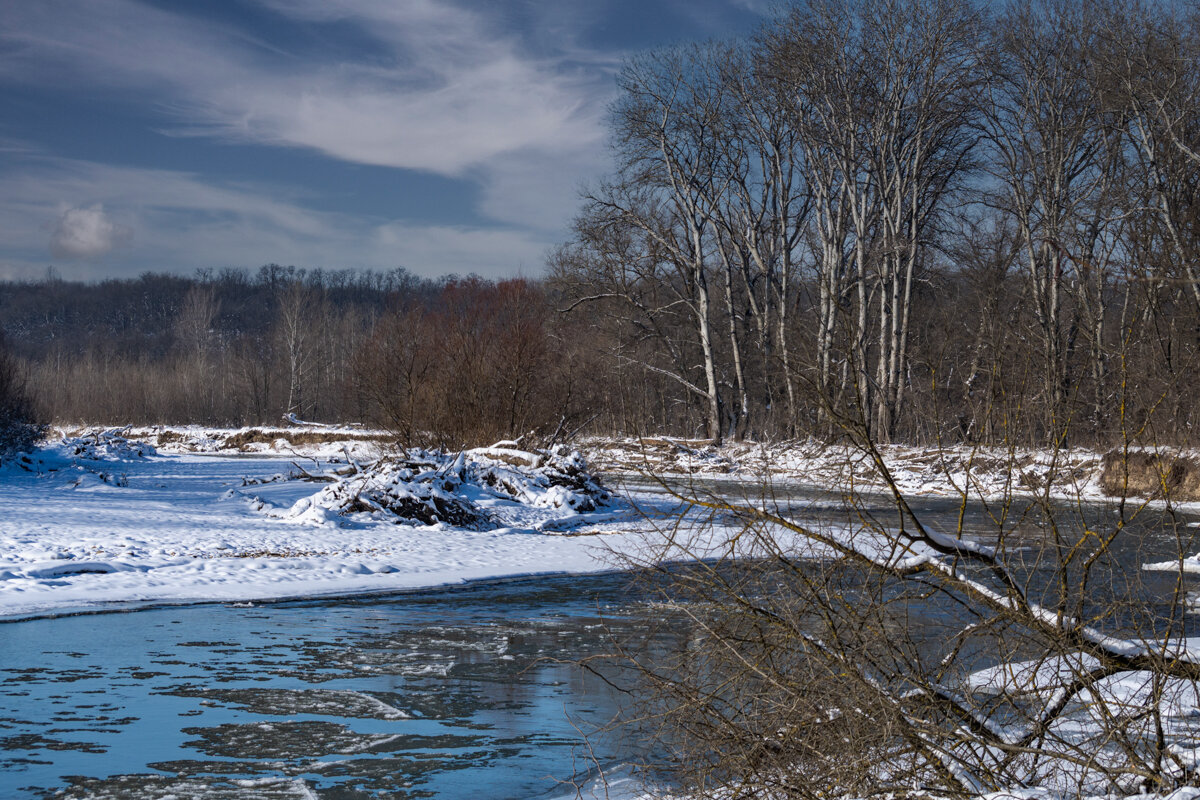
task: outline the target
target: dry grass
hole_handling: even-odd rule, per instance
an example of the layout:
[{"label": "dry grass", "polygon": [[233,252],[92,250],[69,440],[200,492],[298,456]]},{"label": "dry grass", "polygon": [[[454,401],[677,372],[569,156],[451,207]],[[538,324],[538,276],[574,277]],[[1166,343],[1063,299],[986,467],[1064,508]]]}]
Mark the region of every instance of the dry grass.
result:
[{"label": "dry grass", "polygon": [[1148,497],[1163,497],[1178,501],[1189,501],[1200,500],[1200,465],[1193,458],[1142,451],[1131,452],[1127,455],[1120,451],[1111,451],[1104,456],[1100,484],[1105,493],[1112,496],[1129,495]]}]

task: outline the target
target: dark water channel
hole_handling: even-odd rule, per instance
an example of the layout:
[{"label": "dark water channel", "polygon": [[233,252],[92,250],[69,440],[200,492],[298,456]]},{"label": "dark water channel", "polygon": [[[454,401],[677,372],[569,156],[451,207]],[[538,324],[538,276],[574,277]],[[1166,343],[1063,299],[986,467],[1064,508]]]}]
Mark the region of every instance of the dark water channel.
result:
[{"label": "dark water channel", "polygon": [[[687,632],[662,625],[662,611],[631,594],[624,575],[605,575],[502,582],[390,596],[246,606],[209,605],[0,623],[0,798],[390,798],[573,798],[572,781],[594,781],[596,768],[617,769],[645,754],[636,734],[598,736],[585,748],[581,735],[613,717],[618,700],[606,683],[569,663],[611,649],[611,637],[658,637],[665,648]],[[849,510],[838,497],[796,486],[773,496],[783,510],[808,522],[835,521],[866,511],[886,522],[892,509],[884,497]],[[1121,558],[1136,564],[1173,554],[1196,527],[1163,528],[1161,521],[1144,523]],[[957,502],[935,499],[920,500],[925,523],[951,531],[958,524]],[[982,541],[995,529],[988,511],[975,505],[966,516],[965,531]],[[1045,529],[1031,522],[1027,533],[1030,573],[1036,573]],[[1172,577],[1147,573],[1137,578],[1146,598],[1167,590]],[[1116,519],[1111,508],[1085,508],[1088,525],[1100,528]],[[747,492],[742,485],[709,482],[702,487],[734,498]]]},{"label": "dark water channel", "polygon": [[[395,596],[243,607],[214,604],[0,624],[0,797],[301,797],[344,798],[374,797],[527,798],[574,796],[574,789],[555,781],[588,780],[594,767],[578,733],[610,719],[614,697],[603,682],[558,659],[575,659],[608,649],[608,630],[636,636],[648,617],[627,594],[621,575],[509,582]],[[602,736],[593,753],[604,767],[622,764],[639,750],[637,741]]]}]

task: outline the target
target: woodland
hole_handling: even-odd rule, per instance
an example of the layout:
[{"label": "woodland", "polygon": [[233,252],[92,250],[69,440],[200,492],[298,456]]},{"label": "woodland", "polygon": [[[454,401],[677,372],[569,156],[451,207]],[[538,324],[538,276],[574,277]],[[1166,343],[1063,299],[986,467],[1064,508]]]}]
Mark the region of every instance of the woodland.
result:
[{"label": "woodland", "polygon": [[609,117],[613,170],[586,191],[570,237],[551,253],[543,277],[497,281],[270,266],[84,283],[48,278],[0,286],[0,321],[12,363],[44,417],[55,422],[261,424],[291,415],[384,427],[406,441],[457,447],[520,434],[655,434],[755,440],[837,436],[847,418],[859,421],[875,441],[1111,445],[1134,432],[1168,443],[1192,443],[1200,321],[1200,17],[1193,6],[1119,1],[1083,4],[1046,0],[997,7],[954,0],[813,2],[791,7],[747,39],[683,45],[636,56],[624,66]]}]

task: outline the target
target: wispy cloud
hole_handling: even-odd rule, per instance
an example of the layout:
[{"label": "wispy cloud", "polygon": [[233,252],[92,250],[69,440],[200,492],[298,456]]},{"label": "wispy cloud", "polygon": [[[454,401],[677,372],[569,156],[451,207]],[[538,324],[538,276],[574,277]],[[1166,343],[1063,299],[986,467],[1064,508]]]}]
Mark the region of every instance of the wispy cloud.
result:
[{"label": "wispy cloud", "polygon": [[93,275],[97,266],[112,274],[135,274],[147,270],[184,271],[207,267],[252,266],[276,262],[308,267],[348,267],[384,270],[403,266],[419,274],[434,276],[452,272],[481,274],[492,278],[538,270],[554,237],[511,228],[421,225],[401,220],[370,219],[330,212],[315,212],[288,198],[287,189],[271,186],[214,184],[192,173],[130,168],[55,158],[37,158],[0,176],[6,191],[0,197],[0,238],[7,251],[0,277],[39,277],[53,264],[67,277]]},{"label": "wispy cloud", "polygon": [[[545,9],[531,2],[481,3],[464,0],[250,0],[228,5],[166,4],[135,0],[0,0],[0,82],[64,97],[75,91],[133,110],[168,135],[290,148],[353,164],[427,172],[471,183],[477,207],[462,214],[489,224],[424,226],[407,221],[319,211],[306,207],[324,188],[297,173],[289,186],[237,184],[189,171],[179,159],[160,169],[65,159],[17,140],[0,138],[0,251],[4,269],[43,272],[50,259],[74,259],[67,270],[135,271],[287,262],[305,266],[407,267],[428,275],[452,271],[493,275],[540,270],[545,251],[562,235],[578,202],[577,189],[607,167],[605,115],[623,53],[586,46],[583,28],[611,24],[612,0],[546,0]],[[673,11],[689,20],[712,7],[759,0],[694,0]]]},{"label": "wispy cloud", "polygon": [[554,15],[554,48],[542,34],[525,32],[523,41],[485,6],[477,10],[431,0],[257,0],[267,14],[276,14],[283,28],[299,26],[336,40],[348,29],[369,46],[358,52],[302,44],[268,43],[237,27],[127,0],[39,0],[35,3],[0,4],[0,80],[52,87],[99,87],[160,109],[163,133],[305,149],[339,160],[368,165],[425,171],[470,181],[481,187],[479,212],[503,224],[562,231],[576,202],[576,187],[603,164],[606,111],[620,54],[588,50],[565,33],[561,15]]},{"label": "wispy cloud", "polygon": [[523,53],[516,39],[489,25],[486,16],[431,0],[388,3],[365,0],[261,1],[277,13],[315,25],[349,24],[378,45],[371,57],[358,60],[319,60],[306,53],[291,53],[246,36],[244,32],[124,0],[40,0],[36,3],[8,4],[2,18],[7,53],[0,60],[0,74],[11,80],[93,83],[163,90],[177,123],[173,132],[309,148],[346,161],[456,175],[510,152],[534,147],[556,154],[592,148],[602,137],[601,116],[608,82],[565,64],[579,53],[539,59]]}]

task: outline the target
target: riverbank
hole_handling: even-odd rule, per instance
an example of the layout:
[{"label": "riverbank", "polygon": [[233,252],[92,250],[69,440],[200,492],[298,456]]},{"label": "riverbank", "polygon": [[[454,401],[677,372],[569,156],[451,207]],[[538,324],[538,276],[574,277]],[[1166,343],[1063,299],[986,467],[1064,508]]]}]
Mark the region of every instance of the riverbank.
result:
[{"label": "riverbank", "polygon": [[[672,531],[681,510],[676,499],[639,475],[667,476],[677,483],[716,481],[745,486],[748,503],[761,482],[771,481],[783,492],[873,492],[886,487],[874,466],[850,450],[805,443],[709,445],[702,441],[675,439],[590,439],[580,443],[592,469],[622,488],[610,505],[583,515],[568,507],[551,508],[544,495],[522,505],[476,486],[476,497],[487,512],[504,511],[484,529],[447,522],[400,524],[381,513],[343,513],[362,507],[357,484],[340,493],[325,487],[350,465],[367,462],[385,452],[387,434],[358,428],[296,427],[217,429],[190,427],[127,429],[120,447],[81,445],[64,430],[24,469],[9,464],[0,479],[0,618],[6,619],[157,604],[252,601],[389,592],[516,576],[597,572],[617,568],[624,557],[659,547],[654,559],[691,558],[704,553],[703,537],[722,541],[732,520],[685,519],[687,546],[672,555],[659,528]],[[955,499],[965,490],[972,500],[1044,492],[1049,481],[1051,497],[1103,501],[1102,455],[1086,450],[1060,454],[943,449],[935,452],[891,445],[882,452],[897,486],[910,496]],[[804,498],[787,513],[803,513]]]},{"label": "riverbank", "polygon": [[[660,521],[679,518],[678,501],[658,491],[630,490],[594,509],[571,508],[569,491],[554,485],[520,503],[501,492],[470,485],[472,508],[488,515],[486,524],[409,520],[366,507],[362,485],[337,482],[351,460],[371,454],[365,445],[313,443],[304,451],[209,454],[156,452],[125,433],[126,445],[79,445],[79,438],[46,446],[23,465],[8,464],[0,479],[0,619],[16,619],[93,610],[132,608],[153,604],[252,601],[390,592],[517,576],[590,573],[613,570],[622,557],[645,550]],[[415,484],[396,483],[392,475],[392,499],[422,501],[408,492]]]},{"label": "riverbank", "polygon": [[[590,439],[582,444],[592,463],[601,471],[623,472],[640,471],[672,476],[721,476],[751,481],[771,480],[858,491],[878,491],[888,488],[883,476],[866,453],[847,445],[829,445],[809,440],[769,443],[729,442],[715,448],[707,441],[655,437],[638,439]],[[1053,452],[1015,449],[956,447],[930,448],[905,445],[879,445],[879,451],[897,487],[906,494],[929,496],[956,496],[963,492],[980,499],[994,498],[1013,493],[1028,494],[1043,491],[1049,484],[1052,495],[1100,501],[1107,498],[1101,483],[1105,454],[1085,449]]]},{"label": "riverbank", "polygon": [[[811,440],[772,442],[728,442],[714,448],[708,440],[661,436],[653,437],[587,437],[576,443],[596,472],[616,476],[645,473],[676,478],[695,476],[747,481],[778,481],[836,490],[877,491],[888,488],[877,468],[862,451],[847,445],[831,445]],[[929,496],[956,496],[964,492],[976,499],[993,499],[1012,494],[1029,495],[1049,491],[1051,497],[1103,501],[1113,497],[1104,482],[1106,453],[1084,448],[1057,451],[960,446],[922,447],[907,445],[879,445],[879,450],[898,488],[906,494]],[[263,426],[229,429],[193,426],[152,426],[132,428],[129,435],[155,445],[161,452],[236,455],[265,454],[301,457],[335,457],[345,451],[364,458],[385,450],[392,438],[384,431],[342,426],[297,427]],[[1162,448],[1163,461],[1194,461],[1200,471],[1200,455]]]}]

